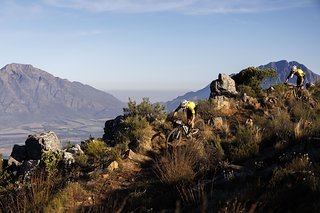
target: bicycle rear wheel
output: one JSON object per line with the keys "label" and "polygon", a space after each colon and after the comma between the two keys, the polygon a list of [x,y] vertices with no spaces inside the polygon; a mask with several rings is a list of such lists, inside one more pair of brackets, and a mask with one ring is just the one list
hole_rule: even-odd
{"label": "bicycle rear wheel", "polygon": [[153,148],[160,148],[165,147],[166,149],[167,145],[165,136],[161,133],[159,132],[152,136],[151,140],[152,144],[151,142]]}

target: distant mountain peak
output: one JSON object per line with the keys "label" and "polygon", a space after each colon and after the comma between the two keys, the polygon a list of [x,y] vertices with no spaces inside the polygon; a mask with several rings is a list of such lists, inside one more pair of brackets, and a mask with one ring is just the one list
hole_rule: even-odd
{"label": "distant mountain peak", "polygon": [[11,63],[0,69],[0,115],[14,118],[29,117],[36,120],[40,120],[61,119],[69,117],[88,118],[112,117],[122,113],[122,108],[125,104],[110,94],[96,89],[90,86],[82,84],[78,82],[71,82],[67,80],[56,77],[47,72],[40,69],[36,68],[29,64],[25,64]]}
{"label": "distant mountain peak", "polygon": [[32,65],[28,64],[10,63],[12,64],[8,64],[1,69],[2,70],[11,70],[9,71],[16,70],[25,71],[33,69],[35,69]]}

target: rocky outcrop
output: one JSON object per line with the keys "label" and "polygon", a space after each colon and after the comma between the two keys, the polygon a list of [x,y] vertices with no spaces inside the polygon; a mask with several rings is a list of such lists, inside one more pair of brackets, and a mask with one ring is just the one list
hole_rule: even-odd
{"label": "rocky outcrop", "polygon": [[21,175],[25,178],[31,174],[41,163],[43,161],[42,157],[43,153],[51,152],[55,154],[62,156],[62,161],[66,167],[70,166],[73,163],[75,163],[74,155],[83,153],[80,146],[78,145],[73,146],[66,150],[62,150],[61,142],[60,141],[55,133],[51,131],[47,132],[33,135],[29,135],[24,145],[14,145],[10,156],[8,160],[8,168],[14,168],[16,174]]}
{"label": "rocky outcrop", "polygon": [[112,146],[116,144],[113,144],[113,143],[117,134],[117,133],[122,132],[126,129],[126,125],[124,123],[124,116],[120,115],[121,116],[117,116],[115,119],[107,120],[105,123],[103,139],[107,144]]}
{"label": "rocky outcrop", "polygon": [[210,98],[212,98],[216,96],[223,96],[232,97],[239,93],[236,91],[235,82],[231,77],[226,74],[220,73],[217,80],[212,81],[212,82],[210,85],[210,90],[211,90],[210,94]]}
{"label": "rocky outcrop", "polygon": [[61,150],[61,143],[57,136],[54,132],[50,131],[49,132],[32,135],[29,135],[29,136],[25,143],[26,144],[26,148],[27,158],[29,159],[36,160],[40,160],[42,152],[48,151],[52,151],[54,152],[60,150]]}

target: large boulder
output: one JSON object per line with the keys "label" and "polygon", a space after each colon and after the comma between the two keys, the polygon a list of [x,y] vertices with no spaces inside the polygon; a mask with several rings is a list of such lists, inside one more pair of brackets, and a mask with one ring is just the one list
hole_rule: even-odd
{"label": "large boulder", "polygon": [[124,116],[120,115],[121,116],[117,116],[115,119],[107,120],[105,123],[103,139],[107,144],[112,145],[116,145],[112,143],[115,139],[116,138],[114,138],[116,134],[123,131],[126,127],[124,123]]}
{"label": "large boulder", "polygon": [[223,96],[232,97],[238,94],[238,93],[236,90],[235,82],[230,76],[226,74],[220,73],[217,80],[212,81],[212,82],[210,85],[210,90],[211,90],[210,94],[210,98],[212,98],[216,96]]}
{"label": "large boulder", "polygon": [[53,152],[61,150],[61,143],[57,136],[54,132],[50,131],[49,132],[32,135],[29,135],[25,143],[26,144],[26,148],[27,158],[31,160],[40,160],[43,151],[53,151]]}
{"label": "large boulder", "polygon": [[14,146],[8,160],[8,166],[14,165],[18,166],[22,164],[23,160],[27,159],[26,158],[26,146],[22,145],[14,145]]}

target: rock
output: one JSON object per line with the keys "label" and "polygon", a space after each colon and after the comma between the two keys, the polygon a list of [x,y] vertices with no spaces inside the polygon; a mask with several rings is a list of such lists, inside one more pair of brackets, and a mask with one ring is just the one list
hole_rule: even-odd
{"label": "rock", "polygon": [[254,124],[252,119],[248,119],[245,121],[245,125],[248,127],[253,127]]}
{"label": "rock", "polygon": [[243,102],[247,104],[247,105],[252,107],[256,109],[260,108],[261,104],[258,102],[257,98],[256,98],[249,96],[245,93],[242,93],[240,97]]}
{"label": "rock", "polygon": [[117,145],[112,142],[116,139],[114,138],[116,134],[117,133],[118,133],[124,130],[125,130],[126,127],[124,123],[124,116],[120,115],[121,116],[117,116],[115,119],[107,120],[105,123],[103,139],[107,144],[112,146]]}
{"label": "rock", "polygon": [[117,161],[114,161],[111,163],[110,164],[107,168],[108,171],[110,172],[115,170],[119,168],[119,165]]}
{"label": "rock", "polygon": [[22,145],[14,145],[13,149],[12,150],[11,154],[8,160],[8,166],[10,166],[14,164],[17,166],[21,165],[24,159],[25,161],[26,157],[26,146]]}
{"label": "rock", "polygon": [[219,129],[221,129],[223,125],[223,121],[222,117],[216,117],[212,119],[212,123],[214,128]]}
{"label": "rock", "polygon": [[26,160],[25,162],[24,160],[21,166],[19,171],[19,175],[24,175],[24,179],[29,179],[32,173],[40,164],[40,160]]}
{"label": "rock", "polygon": [[214,104],[215,107],[216,105],[216,110],[220,110],[222,109],[226,110],[230,109],[230,105],[231,106],[229,98],[225,96],[216,96],[211,99],[213,104]]}
{"label": "rock", "polygon": [[235,82],[231,77],[226,74],[220,73],[217,80],[212,81],[212,82],[210,85],[211,94],[210,92],[210,98],[212,98],[216,96],[223,96],[232,97],[238,94],[237,90],[236,92]]}
{"label": "rock", "polygon": [[73,146],[72,147],[67,149],[66,151],[72,154],[84,154],[83,150],[82,150],[80,145],[78,144],[77,144]]}
{"label": "rock", "polygon": [[63,152],[63,159],[64,165],[68,166],[76,162],[75,161],[75,160],[72,153],[68,152]]}
{"label": "rock", "polygon": [[50,131],[49,132],[32,135],[29,135],[29,136],[25,143],[26,144],[26,148],[27,158],[31,160],[39,160],[41,159],[41,155],[43,151],[56,151],[61,150],[61,143],[57,136],[54,132]]}
{"label": "rock", "polygon": [[14,158],[10,156],[9,155],[8,162],[8,166],[21,166],[22,165],[22,161],[19,161]]}

